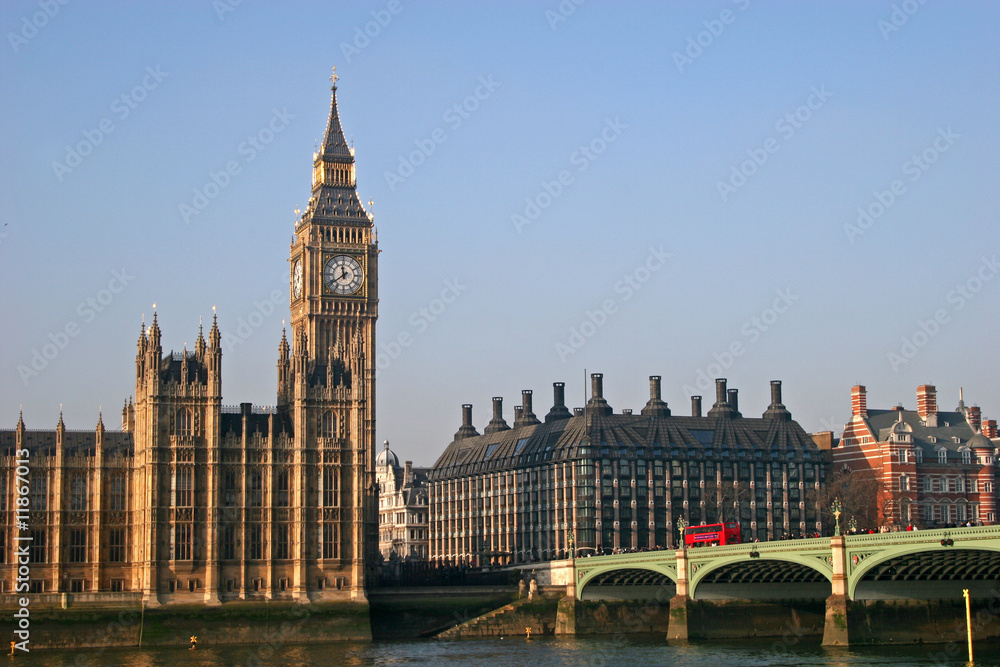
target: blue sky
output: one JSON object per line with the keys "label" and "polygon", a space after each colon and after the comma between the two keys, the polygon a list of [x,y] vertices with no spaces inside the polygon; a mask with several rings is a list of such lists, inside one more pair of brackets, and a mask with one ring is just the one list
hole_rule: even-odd
{"label": "blue sky", "polygon": [[68,428],[92,429],[101,405],[110,426],[134,388],[134,353],[141,322],[156,302],[166,350],[190,346],[215,305],[224,335],[224,403],[274,404],[278,340],[288,305],[288,250],[296,209],[308,201],[312,151],[326,124],[331,66],[337,65],[341,119],[356,148],[359,196],[373,201],[380,246],[378,436],[416,464],[431,465],[459,426],[461,403],[473,403],[477,427],[488,422],[492,396],[504,396],[508,422],[523,389],[534,389],[536,413],[548,411],[552,381],[566,381],[569,405],[584,404],[584,371],[605,373],[605,395],[616,410],[643,407],[651,374],[662,375],[664,397],[676,414],[689,414],[689,394],[714,395],[706,380],[722,375],[740,389],[743,414],[760,414],[768,404],[768,381],[783,379],[785,404],[808,431],[839,429],[849,415],[851,385],[866,384],[872,407],[915,406],[916,385],[936,383],[942,408],[953,409],[960,386],[988,417],[997,417],[998,180],[998,6],[992,3],[890,2],[516,3],[294,2],[82,3],[5,2],[0,9],[3,149],[0,153],[0,426],[13,428],[22,403],[28,428],[53,428],[62,403]]}

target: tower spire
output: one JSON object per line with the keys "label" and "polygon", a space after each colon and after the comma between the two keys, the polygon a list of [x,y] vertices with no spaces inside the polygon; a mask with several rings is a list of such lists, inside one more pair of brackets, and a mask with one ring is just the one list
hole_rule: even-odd
{"label": "tower spire", "polygon": [[332,82],[331,91],[331,109],[321,151],[321,156],[326,158],[335,157],[353,157],[352,152],[345,139],[339,116],[336,96],[338,76],[334,65],[332,74],[330,78]]}

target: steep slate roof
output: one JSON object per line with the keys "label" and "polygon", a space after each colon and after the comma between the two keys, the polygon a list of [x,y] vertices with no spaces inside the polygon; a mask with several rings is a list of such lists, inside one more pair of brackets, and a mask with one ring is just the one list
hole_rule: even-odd
{"label": "steep slate roof", "polygon": [[865,420],[872,433],[877,435],[878,442],[887,442],[901,414],[903,423],[908,426],[914,446],[922,449],[925,459],[938,456],[935,451],[942,447],[948,450],[948,458],[960,458],[959,449],[969,446],[969,442],[976,433],[962,412],[936,412],[938,427],[929,427],[922,425],[922,419],[917,411],[893,409],[887,410],[868,409],[868,415]]}
{"label": "steep slate roof", "polygon": [[[449,445],[433,467],[430,479],[442,479],[474,473],[524,468],[553,461],[583,458],[671,458],[671,449],[704,450],[710,449],[802,451],[817,452],[818,448],[808,434],[794,421],[756,418],[650,416],[633,414],[600,414],[588,408],[585,414],[539,424],[455,440]],[[580,445],[588,434],[591,442],[590,453],[581,453]]]}

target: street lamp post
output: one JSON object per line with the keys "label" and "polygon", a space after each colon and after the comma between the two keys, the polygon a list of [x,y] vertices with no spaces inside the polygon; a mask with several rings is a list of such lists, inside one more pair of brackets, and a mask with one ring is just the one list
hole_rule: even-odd
{"label": "street lamp post", "polygon": [[835,536],[840,536],[841,534],[839,520],[840,516],[842,513],[842,503],[837,496],[830,507],[835,518]]}

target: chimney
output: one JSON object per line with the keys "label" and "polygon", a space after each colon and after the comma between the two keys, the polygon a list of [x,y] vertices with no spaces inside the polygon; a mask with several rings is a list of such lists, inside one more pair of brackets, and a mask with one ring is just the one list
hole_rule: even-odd
{"label": "chimney", "polygon": [[992,419],[983,421],[983,427],[982,431],[984,435],[988,438],[997,438],[997,421]]}
{"label": "chimney", "polygon": [[724,378],[716,378],[716,401],[712,408],[708,413],[708,417],[731,417],[735,416],[735,412],[728,402],[727,380]]}
{"label": "chimney", "polygon": [[412,466],[412,461],[405,461],[404,466],[404,471],[403,486],[406,487],[411,486],[413,481]]}
{"label": "chimney", "polygon": [[597,414],[609,415],[614,412],[603,396],[603,374],[599,373],[591,373],[592,397],[588,402],[586,407]]}
{"label": "chimney", "polygon": [[771,419],[785,421],[789,421],[791,417],[790,413],[782,403],[782,399],[781,380],[772,380],[770,384],[771,386],[771,402],[763,416],[764,419]]}
{"label": "chimney", "polygon": [[852,389],[852,415],[867,418],[868,414],[867,409],[866,388],[861,385],[855,385]]}
{"label": "chimney", "polygon": [[924,384],[917,387],[917,408],[920,418],[925,421],[926,426],[933,427],[937,427],[937,413],[936,390],[935,386]]}
{"label": "chimney", "polygon": [[981,407],[973,405],[969,408],[968,415],[968,422],[974,431],[980,431],[982,423],[981,412]]}
{"label": "chimney", "polygon": [[573,415],[576,416],[582,416],[584,413],[584,408],[580,407],[577,407],[573,409]]}
{"label": "chimney", "polygon": [[702,397],[699,395],[695,395],[691,397],[691,401],[692,417],[702,417]]}
{"label": "chimney", "polygon": [[566,419],[572,416],[565,404],[564,391],[565,384],[562,382],[553,382],[553,406],[547,414],[544,420],[547,422],[560,419]]}
{"label": "chimney", "polygon": [[511,429],[503,418],[502,413],[502,397],[493,397],[493,418],[484,430],[484,434],[493,433]]}
{"label": "chimney", "polygon": [[650,397],[645,407],[641,410],[641,414],[645,416],[655,416],[668,417],[671,413],[666,403],[661,398],[661,377],[655,375],[649,377],[650,387]]}
{"label": "chimney", "polygon": [[460,428],[456,433],[454,437],[455,440],[459,440],[465,438],[480,435],[472,423],[472,404],[462,404],[462,424]]}
{"label": "chimney", "polygon": [[533,411],[532,402],[532,390],[522,390],[522,404],[519,408],[515,408],[515,417],[514,428],[530,425],[539,424],[540,422]]}
{"label": "chimney", "polygon": [[738,408],[738,389],[732,388],[734,389],[728,389],[727,396],[728,394],[728,402],[730,406],[736,415],[740,415]]}

